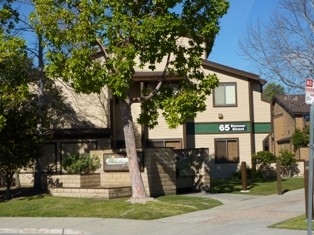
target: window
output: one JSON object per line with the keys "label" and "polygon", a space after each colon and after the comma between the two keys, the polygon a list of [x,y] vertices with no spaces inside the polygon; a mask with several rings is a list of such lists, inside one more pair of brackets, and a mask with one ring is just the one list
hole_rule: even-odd
{"label": "window", "polygon": [[175,140],[177,139],[172,140],[168,139],[170,140],[148,140],[148,147],[160,147],[160,148],[164,147],[177,149],[181,149],[182,147],[181,140]]}
{"label": "window", "polygon": [[215,139],[215,162],[218,163],[238,163],[239,161],[239,148],[238,139]]}
{"label": "window", "polygon": [[237,105],[236,94],[236,83],[220,83],[216,89],[215,87],[214,94],[214,106],[235,106]]}

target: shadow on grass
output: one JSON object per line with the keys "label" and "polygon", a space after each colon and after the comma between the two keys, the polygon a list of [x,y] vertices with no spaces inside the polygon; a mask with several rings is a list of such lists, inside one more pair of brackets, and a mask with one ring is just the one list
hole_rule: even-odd
{"label": "shadow on grass", "polygon": [[0,188],[0,203],[8,201],[12,199],[27,200],[31,200],[43,198],[47,193],[46,191],[40,191],[36,190],[33,188],[11,188],[10,193],[11,191],[11,198],[9,199],[6,198],[6,189],[4,188]]}
{"label": "shadow on grass", "polygon": [[[237,179],[215,179],[211,181],[209,194],[210,193],[216,194],[223,193],[235,193],[239,192],[243,189],[241,180]],[[258,187],[260,183],[272,183],[276,182],[276,179],[257,179],[259,180],[253,179],[249,179],[248,182],[247,186],[247,190],[252,190],[253,188]]]}

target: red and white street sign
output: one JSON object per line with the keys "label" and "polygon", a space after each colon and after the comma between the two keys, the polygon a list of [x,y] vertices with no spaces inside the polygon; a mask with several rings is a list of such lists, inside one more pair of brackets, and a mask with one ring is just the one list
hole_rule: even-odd
{"label": "red and white street sign", "polygon": [[311,105],[314,101],[314,79],[306,79],[305,90],[305,100],[306,104]]}

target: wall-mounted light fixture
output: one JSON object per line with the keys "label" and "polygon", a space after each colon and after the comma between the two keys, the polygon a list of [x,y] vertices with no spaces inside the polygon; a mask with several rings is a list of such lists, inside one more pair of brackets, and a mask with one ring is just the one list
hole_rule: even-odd
{"label": "wall-mounted light fixture", "polygon": [[218,113],[218,117],[219,119],[223,119],[223,114],[222,113]]}

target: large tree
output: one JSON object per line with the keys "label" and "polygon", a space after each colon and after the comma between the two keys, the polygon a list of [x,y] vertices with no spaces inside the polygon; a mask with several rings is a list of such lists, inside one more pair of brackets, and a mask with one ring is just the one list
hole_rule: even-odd
{"label": "large tree", "polygon": [[36,115],[37,107],[34,96],[30,91],[29,86],[32,82],[32,64],[26,54],[24,41],[18,38],[6,35],[4,32],[0,32],[0,116],[3,121],[0,130],[0,177],[4,178],[7,191],[6,196],[10,199],[10,190],[13,180],[13,175],[20,169],[27,166],[40,156],[42,141],[37,131],[38,115]]}
{"label": "large tree", "polygon": [[259,23],[253,24],[248,28],[247,34],[240,42],[241,52],[256,64],[261,74],[269,80],[278,82],[284,85],[293,92],[304,92],[305,78],[314,78],[314,7],[313,0],[281,0],[278,4],[277,10],[273,12],[266,24]]}
{"label": "large tree", "polygon": [[[75,112],[67,102],[66,97],[63,96],[62,89],[54,83],[54,81],[47,78],[44,73],[45,57],[44,39],[40,33],[33,26],[30,21],[29,15],[34,7],[31,0],[18,1],[16,0],[0,0],[0,5],[2,5],[2,9],[0,11],[1,24],[7,36],[18,36],[26,40],[24,47],[28,57],[33,61],[32,69],[32,89],[34,96],[33,104],[37,104],[37,109],[33,110],[38,118],[37,129],[40,134],[44,137],[49,137],[51,129],[66,123],[67,124],[78,125],[82,123],[83,121],[79,119]],[[38,190],[42,189],[42,170],[44,170],[45,166],[41,164],[41,159],[37,159],[34,168],[34,188]],[[0,129],[4,122],[4,117],[0,116]]]}
{"label": "large tree", "polygon": [[[76,91],[86,93],[99,92],[102,87],[107,86],[119,100],[126,146],[126,150],[129,161],[132,190],[132,201],[147,199],[138,164],[134,132],[134,124],[131,109],[132,102],[142,102],[142,107],[145,113],[138,119],[152,127],[157,123],[158,109],[162,109],[166,120],[170,127],[174,127],[194,118],[197,112],[206,110],[205,101],[206,97],[218,83],[216,76],[212,75],[205,76],[201,68],[202,57],[211,50],[215,37],[219,30],[219,20],[227,11],[229,3],[225,0],[142,0],[130,1],[108,0],[70,0],[66,1],[42,0],[34,0],[36,10],[34,16],[37,30],[47,39],[48,58],[49,62],[46,72],[52,77],[60,77],[67,81],[71,81]],[[145,91],[145,96],[135,98],[130,95],[133,75],[137,69],[147,66],[152,70],[156,70],[156,65],[166,60],[155,87]],[[179,91],[173,92],[172,88],[165,86],[166,75],[175,74],[182,77]],[[177,43],[180,38],[189,38],[186,47]],[[93,59],[97,53],[102,55],[102,60]]]}

